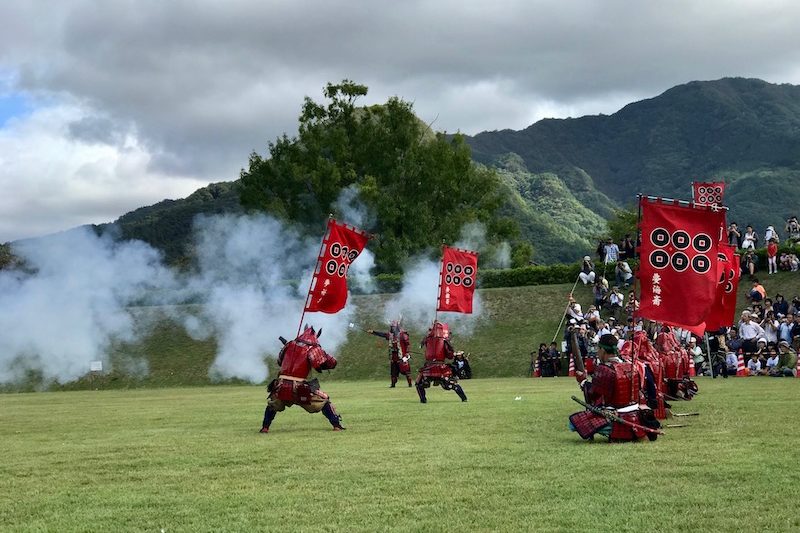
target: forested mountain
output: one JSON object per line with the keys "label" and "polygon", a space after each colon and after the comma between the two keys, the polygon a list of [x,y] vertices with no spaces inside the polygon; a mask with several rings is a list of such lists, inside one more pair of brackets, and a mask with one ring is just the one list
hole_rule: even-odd
{"label": "forested mountain", "polygon": [[726,203],[732,208],[728,218],[741,224],[752,223],[761,234],[768,223],[779,227],[788,214],[797,213],[800,202],[800,86],[771,84],[757,79],[726,78],[717,81],[693,82],[675,87],[654,98],[630,104],[612,115],[587,116],[575,119],[544,119],[520,131],[506,130],[482,133],[466,139],[474,159],[490,166],[505,168],[509,154],[515,154],[528,172],[537,175],[548,173],[554,175],[571,190],[580,189],[577,199],[590,210],[606,215],[608,207],[606,196],[619,205],[633,204],[636,192],[689,199],[691,182],[724,178],[728,185]]}
{"label": "forested mountain", "polygon": [[[193,218],[200,213],[244,212],[239,200],[292,221],[295,212],[311,215],[308,222],[328,214],[332,201],[343,187],[355,186],[378,220],[375,231],[383,236],[372,245],[384,248],[385,270],[395,270],[404,257],[389,251],[402,250],[409,254],[444,238],[453,243],[455,226],[470,219],[485,220],[489,225],[511,219],[517,230],[501,224],[492,232],[495,239],[510,237],[523,258],[525,241],[533,245],[533,259],[538,263],[571,261],[593,250],[596,239],[608,233],[606,222],[616,207],[632,206],[636,192],[689,199],[691,181],[723,178],[727,182],[726,203],[732,208],[728,218],[744,225],[751,222],[761,234],[769,223],[781,229],[787,215],[800,212],[800,86],[771,84],[756,79],[728,78],[677,86],[656,97],[627,105],[617,113],[571,119],[544,119],[520,131],[505,130],[481,133],[472,137],[433,135],[411,112],[412,105],[395,98],[383,106],[353,108],[355,97],[366,93],[366,87],[347,82],[327,89],[357,91],[352,94],[336,93],[328,108],[307,99],[301,118],[301,139],[280,138],[269,146],[273,152],[266,157],[251,153],[250,167],[238,181],[212,184],[181,200],[166,200],[124,215],[113,224],[122,237],[142,239],[161,249],[172,263],[191,256],[189,237]],[[451,207],[459,216],[431,218],[437,209],[431,198],[455,199],[468,182],[485,204],[468,207],[463,198]],[[475,166],[464,166],[463,152],[469,146]],[[485,205],[487,195],[503,198]],[[454,223],[443,226],[441,218]],[[109,225],[96,226],[103,232]]]}

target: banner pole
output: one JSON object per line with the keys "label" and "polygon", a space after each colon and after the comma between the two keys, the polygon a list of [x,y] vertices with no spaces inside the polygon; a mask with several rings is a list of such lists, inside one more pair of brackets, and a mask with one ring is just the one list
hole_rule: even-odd
{"label": "banner pole", "polygon": [[444,265],[444,249],[446,245],[443,239],[441,249],[442,253],[442,257],[440,263],[440,272],[438,277],[438,281],[437,296],[435,308],[435,315],[434,322],[438,321],[438,306],[440,302],[441,298],[442,282],[442,273]]}
{"label": "banner pole", "polygon": [[[634,254],[637,264],[637,271],[634,279],[633,288],[634,297],[638,305],[640,304],[641,285],[642,281],[639,276],[640,248],[642,240],[640,225],[641,225],[642,207],[642,194],[637,194],[638,206],[636,232],[636,241],[634,247]],[[631,315],[633,322],[633,333],[631,342],[632,376],[634,375],[637,355],[635,339],[636,335],[637,315],[637,305],[631,305]],[[635,379],[631,379],[633,389],[631,398],[637,398],[635,388]],[[639,286],[639,294],[636,289],[637,281]]]}
{"label": "banner pole", "polygon": [[[568,311],[570,303],[569,300],[562,315],[561,320],[556,330],[553,338],[551,342],[555,342],[556,339],[560,331],[566,317],[567,309]],[[579,273],[568,296],[572,296],[577,285],[577,283],[580,279],[580,273]]]}
{"label": "banner pole", "polygon": [[301,330],[311,294],[312,289],[314,286],[318,271],[320,267],[324,244],[330,233],[330,227],[333,220],[333,214],[329,214],[328,221],[326,227],[320,246],[317,259],[312,276],[307,295],[302,312],[296,336],[297,338],[300,334]]}

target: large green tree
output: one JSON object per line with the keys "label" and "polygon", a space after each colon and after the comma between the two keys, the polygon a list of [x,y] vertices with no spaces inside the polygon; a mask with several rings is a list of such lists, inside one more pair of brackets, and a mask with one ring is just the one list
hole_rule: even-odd
{"label": "large green tree", "polygon": [[344,188],[354,186],[374,217],[374,225],[368,229],[378,235],[374,248],[380,271],[398,271],[407,256],[436,247],[443,241],[452,243],[458,239],[460,230],[467,222],[480,221],[486,225],[489,242],[507,237],[515,232],[514,222],[495,216],[504,196],[496,171],[473,164],[469,148],[460,135],[450,137],[433,131],[415,116],[411,104],[393,96],[383,105],[357,108],[356,99],[367,94],[367,86],[345,80],[338,84],[328,84],[324,91],[327,102],[325,106],[306,97],[300,114],[298,137],[283,136],[269,144],[269,157],[251,154],[249,168],[241,173],[241,199],[244,207],[266,211],[289,221],[319,228]]}

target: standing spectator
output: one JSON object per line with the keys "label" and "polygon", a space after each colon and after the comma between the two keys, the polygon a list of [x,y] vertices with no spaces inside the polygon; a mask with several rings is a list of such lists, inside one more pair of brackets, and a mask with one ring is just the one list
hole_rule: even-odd
{"label": "standing spectator", "polygon": [[689,353],[690,360],[690,364],[694,365],[697,375],[702,375],[705,359],[701,348],[697,346],[697,340],[695,336],[690,337],[686,348]]}
{"label": "standing spectator", "polygon": [[789,244],[793,246],[795,244],[800,241],[800,225],[796,216],[790,216],[786,223],[785,230],[787,234],[787,240]]}
{"label": "standing spectator", "polygon": [[626,288],[632,284],[633,278],[633,274],[631,269],[627,262],[620,258],[617,262],[615,269],[615,273],[616,285]]}
{"label": "standing spectator", "polygon": [[622,240],[622,244],[620,248],[620,257],[626,260],[634,259],[635,255],[635,246],[631,238],[630,234],[626,234]]}
{"label": "standing spectator", "polygon": [[607,264],[615,263],[619,258],[619,247],[615,244],[611,238],[608,238],[606,242],[605,251],[604,263]]}
{"label": "standing spectator", "polygon": [[605,253],[606,243],[603,239],[598,240],[598,245],[596,249],[596,253],[598,258],[598,262],[604,262],[605,257]]}
{"label": "standing spectator", "polygon": [[625,306],[625,310],[626,314],[631,319],[639,308],[639,302],[633,290],[630,290],[628,296],[628,301]]}
{"label": "standing spectator", "polygon": [[598,310],[602,309],[606,301],[608,293],[601,280],[599,280],[594,284],[593,288],[594,304]]}
{"label": "standing spectator", "polygon": [[777,273],[777,261],[778,245],[774,237],[767,241],[767,254],[769,274]]}
{"label": "standing spectator", "polygon": [[738,249],[742,248],[742,235],[740,230],[739,230],[736,222],[732,222],[728,227],[727,231],[728,239],[728,243],[731,245],[735,245]]}
{"label": "standing spectator", "polygon": [[595,282],[596,273],[595,272],[595,267],[591,260],[590,256],[584,256],[579,277],[585,286],[586,285]]}
{"label": "standing spectator", "polygon": [[622,309],[624,305],[624,295],[620,291],[618,286],[613,286],[609,298],[610,310],[612,314],[616,321],[619,321]]}
{"label": "standing spectator", "polygon": [[780,242],[779,241],[779,237],[777,233],[772,225],[768,225],[765,231],[765,242],[767,242],[768,243],[770,239],[775,239],[776,243]]}
{"label": "standing spectator", "polygon": [[758,236],[751,225],[747,225],[742,241],[742,249],[749,250],[755,250],[758,240]]}

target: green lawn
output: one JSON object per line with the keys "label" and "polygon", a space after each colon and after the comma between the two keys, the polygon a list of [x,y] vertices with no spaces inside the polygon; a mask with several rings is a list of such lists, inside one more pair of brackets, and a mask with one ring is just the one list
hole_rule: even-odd
{"label": "green lawn", "polygon": [[324,381],[323,388],[331,394],[349,430],[335,434],[321,414],[309,415],[296,407],[278,415],[270,435],[257,434],[264,405],[264,387],[242,386],[5,394],[0,396],[0,531],[370,531],[389,530],[412,531],[800,531],[800,516],[795,503],[799,484],[797,411],[800,380],[763,378],[699,379],[701,394],[692,402],[676,405],[676,411],[700,411],[700,416],[672,420],[689,426],[669,429],[656,443],[608,444],[601,439],[588,444],[566,429],[567,416],[579,407],[568,398],[578,390],[573,379],[479,379],[463,382],[470,402],[461,404],[454,393],[431,388],[428,405],[420,405],[412,388],[387,389],[386,381]]}

